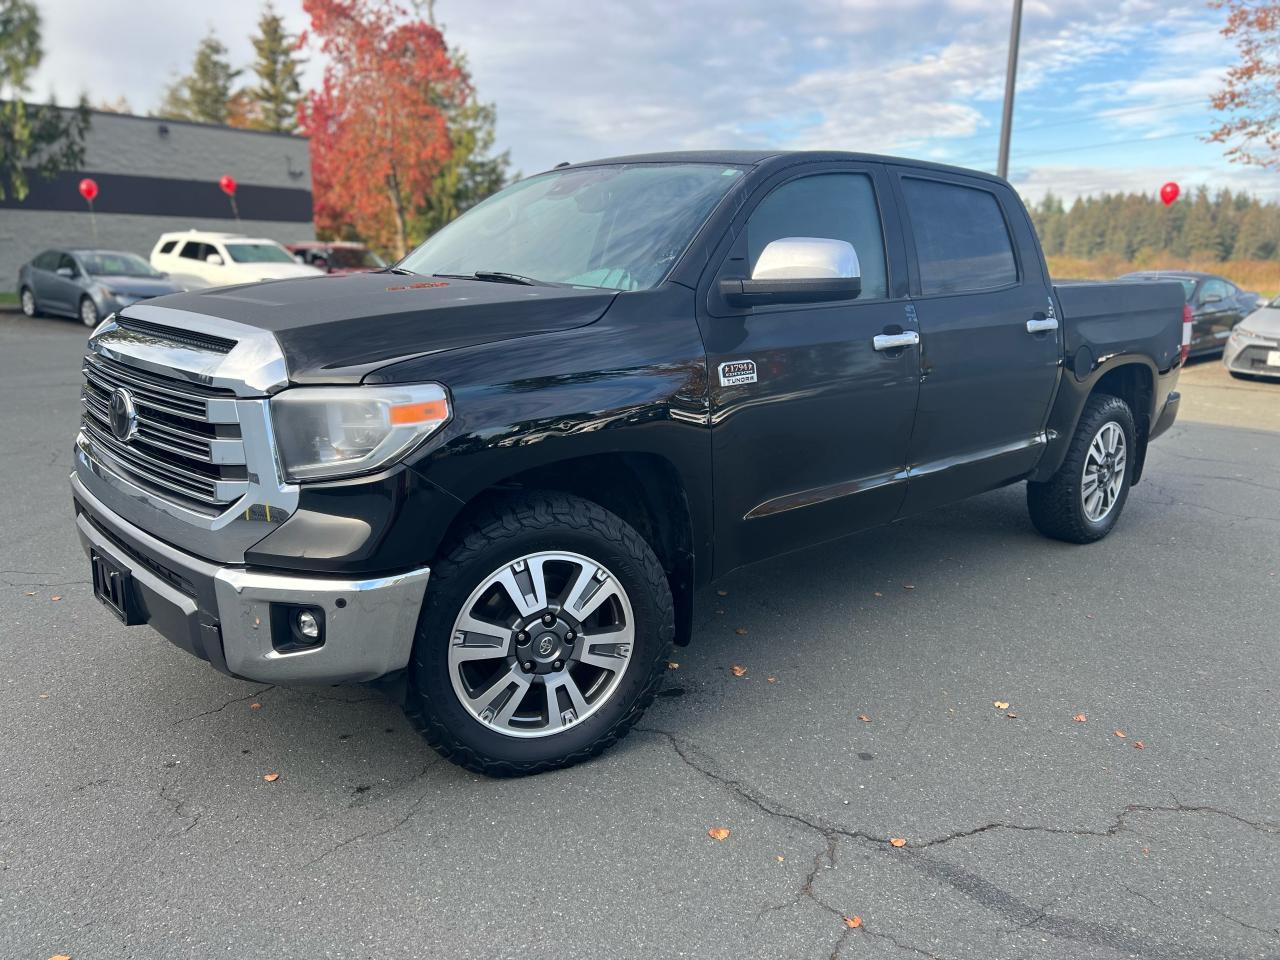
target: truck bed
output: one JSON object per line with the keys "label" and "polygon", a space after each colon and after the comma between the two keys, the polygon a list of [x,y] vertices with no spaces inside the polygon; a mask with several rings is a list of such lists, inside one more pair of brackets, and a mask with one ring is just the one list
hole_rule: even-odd
{"label": "truck bed", "polygon": [[1185,296],[1181,284],[1176,282],[1070,281],[1053,283],[1053,291],[1062,309],[1066,359],[1078,374],[1086,372],[1097,362],[1116,355],[1139,354],[1153,358],[1159,371],[1168,371],[1180,353]]}

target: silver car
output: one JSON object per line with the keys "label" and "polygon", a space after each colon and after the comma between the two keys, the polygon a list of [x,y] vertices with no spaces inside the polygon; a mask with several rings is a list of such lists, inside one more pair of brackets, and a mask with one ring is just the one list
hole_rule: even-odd
{"label": "silver car", "polygon": [[1232,376],[1237,378],[1264,377],[1280,379],[1280,296],[1251,313],[1233,329],[1226,343],[1222,361]]}
{"label": "silver car", "polygon": [[18,284],[22,312],[31,318],[42,313],[79,318],[85,326],[92,327],[109,314],[139,300],[184,291],[182,287],[149,265],[143,258],[129,252],[90,249],[46,250],[20,268]]}

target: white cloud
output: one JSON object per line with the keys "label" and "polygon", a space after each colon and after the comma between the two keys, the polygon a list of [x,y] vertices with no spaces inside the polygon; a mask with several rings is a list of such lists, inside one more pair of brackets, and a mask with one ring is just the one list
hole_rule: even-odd
{"label": "white cloud", "polygon": [[1148,166],[1122,168],[1081,166],[1037,166],[1024,171],[1014,171],[1010,177],[1013,185],[1027,202],[1034,203],[1050,192],[1070,203],[1078,196],[1108,193],[1136,193],[1154,195],[1163,183],[1170,180],[1177,181],[1185,197],[1202,185],[1212,192],[1222,189],[1251,193],[1265,200],[1280,200],[1280,179],[1273,173],[1254,167],[1202,164],[1190,167]]}

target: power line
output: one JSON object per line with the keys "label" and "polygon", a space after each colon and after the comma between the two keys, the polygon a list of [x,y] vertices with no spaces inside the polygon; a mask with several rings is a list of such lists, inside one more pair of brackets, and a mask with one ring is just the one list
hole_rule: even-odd
{"label": "power line", "polygon": [[[1184,106],[1206,103],[1208,96],[1147,106],[1094,112],[1089,116],[1034,124],[1022,127],[1024,134],[1040,130],[1104,121],[1116,116],[1127,116],[1133,114],[1159,112],[1178,109]],[[998,136],[999,130],[988,130],[981,133],[959,137],[942,137],[932,138],[950,144],[971,142],[977,140],[983,140]]]}
{"label": "power line", "polygon": [[[1032,159],[1047,155],[1086,151],[1121,145],[1136,144],[1203,135],[1205,131],[1195,130],[1156,136],[1131,138],[1099,142],[1077,146],[1017,154],[1016,160]],[[974,154],[958,158],[943,158],[942,162],[960,165],[979,162],[981,158]]]}

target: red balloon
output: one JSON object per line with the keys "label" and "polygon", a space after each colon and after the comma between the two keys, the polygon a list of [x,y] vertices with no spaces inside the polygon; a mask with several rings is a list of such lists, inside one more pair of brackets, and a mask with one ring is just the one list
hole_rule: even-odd
{"label": "red balloon", "polygon": [[79,192],[85,200],[91,203],[95,199],[99,192],[99,187],[95,180],[88,178],[84,178],[79,183],[78,188]]}
{"label": "red balloon", "polygon": [[219,185],[222,191],[229,196],[233,196],[237,189],[237,182],[230,174],[223,174],[219,181]]}
{"label": "red balloon", "polygon": [[1180,188],[1177,183],[1171,181],[1162,185],[1159,192],[1160,198],[1166,206],[1173,204],[1178,198],[1180,194]]}

